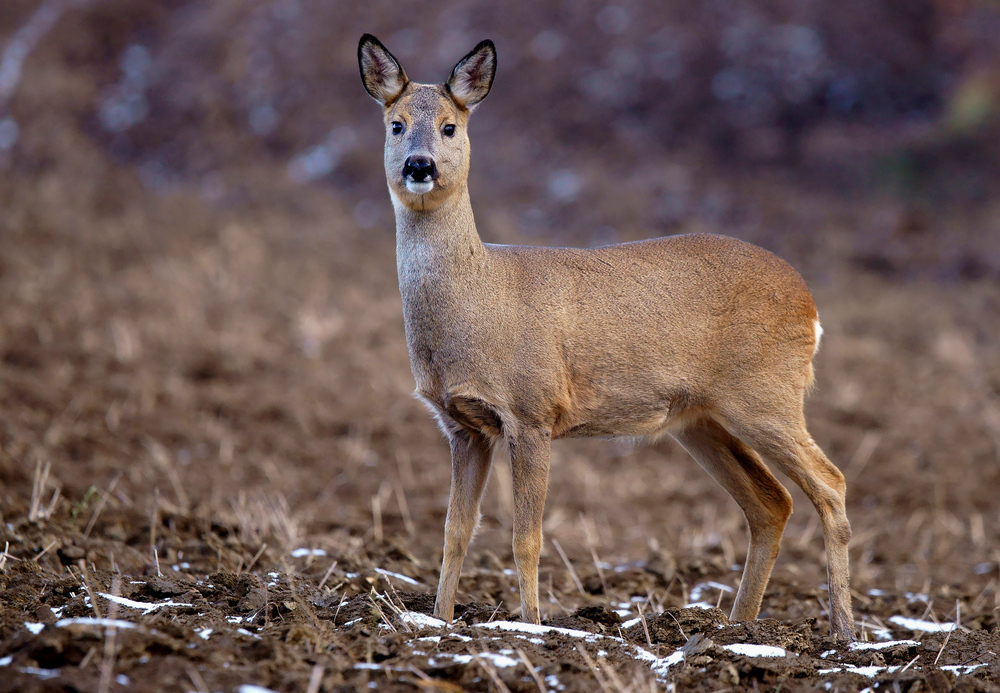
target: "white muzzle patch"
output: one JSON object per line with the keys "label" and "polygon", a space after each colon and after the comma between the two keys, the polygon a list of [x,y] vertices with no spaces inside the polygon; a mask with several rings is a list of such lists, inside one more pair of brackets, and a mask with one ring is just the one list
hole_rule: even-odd
{"label": "white muzzle patch", "polygon": [[434,186],[434,181],[432,180],[423,181],[419,182],[407,179],[404,184],[409,192],[417,194],[425,194],[431,191]]}

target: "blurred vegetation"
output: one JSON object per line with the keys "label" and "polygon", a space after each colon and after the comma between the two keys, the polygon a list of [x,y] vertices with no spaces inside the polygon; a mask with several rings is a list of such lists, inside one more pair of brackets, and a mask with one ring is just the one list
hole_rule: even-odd
{"label": "blurred vegetation", "polygon": [[[722,230],[795,255],[782,222],[768,216],[769,195],[793,194],[788,184],[844,201],[889,196],[890,206],[916,204],[934,238],[955,227],[933,220],[951,208],[990,207],[1000,172],[1000,6],[989,0],[707,1],[694,3],[559,1],[528,3],[445,2],[406,11],[387,1],[360,3],[301,0],[7,0],[0,7],[0,170],[8,181],[35,181],[49,173],[93,179],[101,214],[124,214],[138,193],[161,196],[183,189],[220,208],[296,206],[294,186],[319,186],[351,208],[358,229],[391,230],[379,152],[382,134],[375,107],[359,86],[355,55],[357,38],[364,30],[377,34],[418,81],[440,81],[457,58],[484,35],[497,41],[500,59],[495,92],[475,116],[473,185],[491,239],[567,243],[599,243],[690,229]],[[996,252],[981,261],[1000,273]],[[774,192],[754,188],[765,180],[778,182]]]}

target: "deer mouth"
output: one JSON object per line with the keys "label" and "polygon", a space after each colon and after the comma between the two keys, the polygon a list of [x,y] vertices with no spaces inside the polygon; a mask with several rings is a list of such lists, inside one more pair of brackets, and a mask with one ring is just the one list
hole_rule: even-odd
{"label": "deer mouth", "polygon": [[434,180],[427,180],[417,181],[410,178],[405,179],[405,187],[409,192],[417,194],[425,194],[429,192],[433,189],[435,184]]}

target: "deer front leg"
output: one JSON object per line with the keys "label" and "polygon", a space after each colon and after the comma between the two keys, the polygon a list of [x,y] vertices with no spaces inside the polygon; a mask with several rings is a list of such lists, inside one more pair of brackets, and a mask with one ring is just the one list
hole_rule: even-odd
{"label": "deer front leg", "polygon": [[480,501],[489,472],[493,447],[489,439],[479,434],[462,431],[451,435],[452,477],[449,504],[445,526],[444,553],[434,612],[435,617],[451,622],[454,614],[454,602],[463,561],[480,516]]}
{"label": "deer front leg", "polygon": [[538,624],[540,620],[538,601],[538,569],[542,540],[542,525],[549,470],[550,432],[531,429],[509,438],[514,504],[513,552],[517,569],[521,598],[522,621]]}

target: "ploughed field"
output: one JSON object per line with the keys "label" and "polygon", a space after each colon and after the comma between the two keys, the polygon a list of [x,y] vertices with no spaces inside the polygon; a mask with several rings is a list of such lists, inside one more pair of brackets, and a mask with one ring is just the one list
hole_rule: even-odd
{"label": "ploughed field", "polygon": [[[124,172],[109,167],[99,183],[55,178],[47,185],[6,186],[0,264],[0,587],[0,690],[310,690],[778,690],[996,690],[1000,687],[997,501],[1000,466],[1000,361],[995,344],[1000,297],[995,280],[899,279],[843,255],[835,207],[820,208],[816,249],[789,251],[813,287],[826,333],[816,362],[818,382],[808,404],[811,431],[848,478],[854,608],[861,641],[851,646],[829,640],[821,532],[814,512],[800,491],[758,623],[727,623],[748,537],[736,504],[670,441],[636,449],[614,441],[561,441],[554,446],[541,575],[543,627],[521,624],[510,543],[512,501],[506,456],[499,453],[485,501],[483,523],[465,564],[455,622],[445,625],[432,617],[449,477],[448,448],[425,411],[411,397],[390,229],[357,230],[344,203],[322,191],[271,185],[269,203],[234,211],[207,204],[195,192],[150,196]],[[127,205],[99,211],[107,185]],[[51,201],[98,205],[93,217]]]}
{"label": "ploughed field", "polygon": [[[805,124],[786,145],[778,122],[703,146],[724,114],[706,94],[714,60],[691,60],[690,89],[649,87],[657,70],[619,76],[646,43],[631,38],[663,23],[673,4],[647,3],[624,33],[589,38],[597,8],[564,2],[582,20],[559,23],[544,3],[483,15],[465,31],[455,3],[418,19],[377,3],[105,2],[44,4],[39,26],[22,33],[36,3],[0,3],[3,46],[36,41],[0,122],[0,684],[0,691],[224,691],[445,690],[449,691],[1000,690],[1000,217],[990,137],[948,156],[948,137],[892,121]],[[440,78],[481,35],[496,37],[501,53],[496,89],[473,117],[471,195],[485,241],[585,245],[689,231],[728,233],[772,249],[799,269],[813,291],[825,331],[807,410],[810,432],[848,480],[853,605],[860,641],[852,645],[829,640],[822,538],[815,511],[791,484],[795,506],[758,622],[727,623],[749,538],[738,506],[670,440],[639,448],[617,441],[559,441],[554,445],[540,577],[542,627],[521,624],[511,545],[512,503],[507,455],[498,453],[450,625],[432,619],[450,472],[447,444],[412,392],[396,279],[391,213],[382,175],[379,113],[358,82],[355,50],[361,31],[377,31],[422,80]],[[843,35],[895,48],[899,44],[847,21],[920,36],[920,46],[954,45],[958,19],[940,42],[883,20],[867,11],[842,13]],[[713,46],[724,27],[710,2],[681,34]],[[768,36],[803,36],[777,14],[760,46],[785,45]],[[541,66],[554,43],[549,25],[578,35]],[[881,165],[909,194],[893,195],[871,173]],[[984,175],[963,167],[972,150],[989,164]],[[620,101],[630,84],[652,104]],[[919,60],[907,74],[939,75]]]}

